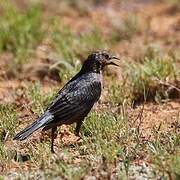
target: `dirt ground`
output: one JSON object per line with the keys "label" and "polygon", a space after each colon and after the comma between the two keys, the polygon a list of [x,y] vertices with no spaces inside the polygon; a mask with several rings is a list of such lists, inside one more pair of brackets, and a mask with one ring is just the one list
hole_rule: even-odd
{"label": "dirt ground", "polygon": [[[127,16],[127,12],[134,14],[138,17],[139,29],[137,33],[129,41],[123,40],[116,44],[111,51],[116,53],[124,60],[129,59],[134,61],[143,56],[145,45],[150,44],[158,44],[164,53],[169,50],[175,50],[178,52],[180,49],[180,10],[176,8],[176,7],[162,1],[142,0],[134,0],[127,2],[121,2],[114,0],[107,1],[101,5],[94,5],[90,6],[87,15],[80,15],[75,9],[71,8],[71,11],[67,10],[62,6],[58,6],[56,1],[49,4],[49,0],[45,0],[43,3],[44,16],[61,16],[61,22],[69,26],[77,34],[88,31],[95,25],[103,28],[102,36],[108,38],[110,35],[112,23],[116,24],[120,18]],[[7,53],[0,53],[0,104],[15,103],[17,107],[27,103],[17,95],[22,87],[24,82],[35,82],[40,79],[41,83],[41,94],[48,92],[52,89],[60,89],[63,84],[58,80],[47,73],[45,68],[49,65],[46,59],[48,54],[52,49],[45,42],[36,49],[36,55],[32,57],[30,63],[27,64],[19,75],[15,77],[9,75],[6,68],[11,58],[11,55]],[[135,126],[139,126],[139,129],[145,139],[150,139],[152,130],[156,129],[163,132],[174,131],[180,131],[180,99],[176,98],[165,101],[161,104],[154,102],[143,103],[135,108],[128,109],[128,115],[130,120],[134,122]],[[77,140],[77,137],[69,131],[69,127],[63,126],[60,134],[56,141],[57,144],[63,141],[64,144],[69,144]],[[21,118],[26,115],[25,119],[33,119],[34,117],[32,113],[20,108],[18,114]],[[117,69],[109,69],[110,72],[115,72],[117,76],[117,83],[121,82],[123,68]],[[104,89],[99,106],[101,106],[108,101],[106,97],[107,92]],[[21,7],[27,6],[26,5],[25,1],[16,0],[16,3]],[[31,139],[31,141],[41,140],[37,132]],[[7,141],[6,144],[6,148],[11,146],[11,142]],[[44,67],[44,73],[39,73]],[[105,87],[108,83],[105,78]],[[22,124],[22,127],[17,127],[20,129],[24,127]]]}

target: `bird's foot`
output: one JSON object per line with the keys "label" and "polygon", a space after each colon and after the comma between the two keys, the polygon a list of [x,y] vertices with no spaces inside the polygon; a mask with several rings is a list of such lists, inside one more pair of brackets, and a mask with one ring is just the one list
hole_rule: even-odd
{"label": "bird's foot", "polygon": [[54,148],[51,148],[51,153],[55,154]]}
{"label": "bird's foot", "polygon": [[79,135],[77,138],[78,138],[77,141],[80,141],[82,139]]}
{"label": "bird's foot", "polygon": [[51,149],[51,153],[54,154],[55,154],[55,153],[54,149]]}
{"label": "bird's foot", "polygon": [[56,154],[55,149],[54,151],[54,146],[52,147],[51,145],[51,152],[52,154]]}
{"label": "bird's foot", "polygon": [[77,138],[76,142],[77,141],[80,141],[82,138],[80,134],[81,133],[75,133],[75,134]]}

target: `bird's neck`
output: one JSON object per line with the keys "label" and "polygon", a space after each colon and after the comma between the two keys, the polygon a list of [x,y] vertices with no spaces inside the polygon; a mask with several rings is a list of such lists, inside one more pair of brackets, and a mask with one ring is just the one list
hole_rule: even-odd
{"label": "bird's neck", "polygon": [[101,74],[102,68],[100,64],[94,63],[90,62],[92,63],[88,63],[87,60],[83,65],[81,69],[78,74],[75,75],[69,82],[70,82],[76,79],[82,75],[88,73],[94,73]]}
{"label": "bird's neck", "polygon": [[80,71],[81,73],[85,73],[90,72],[101,74],[100,73],[102,69],[101,65],[99,63],[95,62],[86,61],[83,65]]}

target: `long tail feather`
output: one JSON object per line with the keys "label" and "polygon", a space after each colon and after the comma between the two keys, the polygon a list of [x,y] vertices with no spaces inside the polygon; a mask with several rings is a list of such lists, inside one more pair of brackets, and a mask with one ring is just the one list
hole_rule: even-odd
{"label": "long tail feather", "polygon": [[24,129],[18,133],[17,133],[13,139],[14,140],[19,140],[21,141],[25,139],[29,136],[34,132],[45,125],[46,124],[51,120],[53,119],[53,115],[48,112],[44,114],[34,122],[32,124],[28,126]]}

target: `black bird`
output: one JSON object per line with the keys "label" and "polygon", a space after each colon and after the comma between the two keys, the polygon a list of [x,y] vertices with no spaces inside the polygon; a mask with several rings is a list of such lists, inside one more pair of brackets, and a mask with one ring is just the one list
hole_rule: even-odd
{"label": "black bird", "polygon": [[116,57],[111,55],[104,51],[98,51],[89,55],[78,74],[77,74],[59,91],[57,95],[52,102],[47,108],[44,113],[36,121],[26,128],[18,133],[14,138],[14,140],[20,140],[20,141],[25,139],[29,136],[35,131],[42,127],[45,131],[52,128],[51,141],[52,139],[51,147],[51,151],[54,152],[53,146],[55,135],[56,129],[57,131],[57,126],[64,124],[71,124],[76,122],[76,126],[75,133],[78,137],[80,130],[80,128],[84,119],[90,111],[94,104],[96,102],[100,99],[102,84],[101,72],[106,65],[117,65],[111,60],[115,59],[119,59]]}

